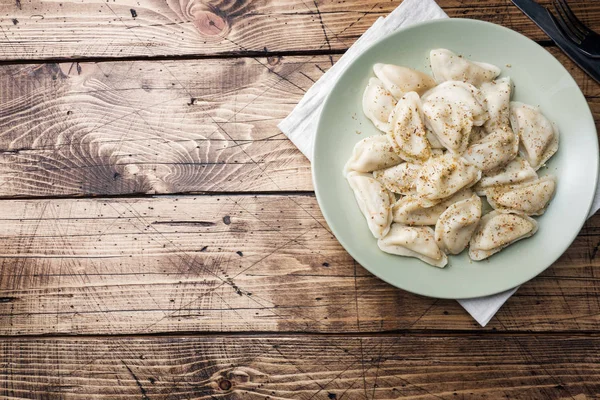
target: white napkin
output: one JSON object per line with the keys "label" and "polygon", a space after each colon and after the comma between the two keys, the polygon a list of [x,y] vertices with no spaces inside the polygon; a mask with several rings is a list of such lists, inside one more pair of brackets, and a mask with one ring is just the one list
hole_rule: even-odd
{"label": "white napkin", "polygon": [[[396,9],[385,18],[380,17],[308,91],[294,109],[278,126],[281,130],[298,148],[311,161],[313,148],[317,125],[324,101],[327,96],[341,74],[350,63],[369,46],[375,41],[400,28],[424,21],[435,19],[448,18],[447,14],[438,6],[434,0],[405,0]],[[457,300],[481,326],[485,326],[512,294],[516,292],[519,287],[494,295],[471,299]],[[593,215],[600,207],[600,195],[597,191],[593,207],[589,216]]]}

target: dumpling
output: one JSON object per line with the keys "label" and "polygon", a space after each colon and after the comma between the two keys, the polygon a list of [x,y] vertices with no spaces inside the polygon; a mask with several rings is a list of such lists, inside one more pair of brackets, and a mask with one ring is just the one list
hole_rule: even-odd
{"label": "dumpling", "polygon": [[459,254],[466,248],[481,218],[482,206],[481,199],[474,193],[470,198],[456,202],[448,207],[440,216],[435,227],[435,237],[437,245],[447,254]]}
{"label": "dumpling", "polygon": [[462,82],[450,81],[444,83],[429,91],[423,97],[423,111],[426,127],[432,131],[444,147],[456,154],[464,152],[469,142],[469,138],[474,127],[483,125],[488,116],[484,103],[484,99],[482,93],[472,85]]}
{"label": "dumpling", "polygon": [[393,221],[399,223],[407,225],[435,225],[438,219],[443,212],[454,203],[470,198],[474,194],[470,189],[466,189],[445,200],[431,207],[426,208],[421,206],[419,197],[413,196],[405,196],[394,203],[392,207],[393,215]]}
{"label": "dumpling", "polygon": [[439,249],[435,242],[434,233],[433,229],[429,227],[409,227],[398,224],[392,224],[390,231],[384,238],[378,240],[378,245],[381,250],[388,253],[403,256],[417,258],[431,265],[442,268],[447,264],[447,255]]}
{"label": "dumpling", "polygon": [[485,191],[490,188],[497,186],[507,185],[511,185],[532,180],[537,179],[537,174],[529,164],[527,161],[519,157],[518,157],[503,167],[488,171],[484,173],[480,181],[476,184],[475,189],[478,195],[485,195]]}
{"label": "dumpling", "polygon": [[427,101],[423,105],[423,111],[427,128],[432,131],[440,144],[444,147],[456,154],[461,154],[466,149],[473,126],[473,115],[467,108],[459,103],[452,103],[440,100]]}
{"label": "dumpling", "polygon": [[389,64],[378,63],[373,66],[373,70],[375,74],[383,84],[383,86],[397,99],[399,99],[406,93],[414,91],[421,95],[436,84],[435,80],[425,73],[405,67]]}
{"label": "dumpling", "polygon": [[469,145],[470,145],[484,138],[487,134],[483,126],[477,127],[479,126],[474,126],[471,132],[469,139]]}
{"label": "dumpling", "polygon": [[416,193],[415,185],[416,179],[422,166],[422,165],[406,162],[390,168],[379,170],[373,172],[373,176],[389,190],[392,192],[407,195]]}
{"label": "dumpling", "polygon": [[512,127],[515,133],[519,135],[521,156],[526,159],[535,170],[539,169],[558,149],[559,137],[557,127],[543,115],[538,108],[525,104],[517,102],[510,102],[510,119]]}
{"label": "dumpling", "polygon": [[481,171],[474,166],[467,164],[463,159],[447,153],[441,156],[429,159],[424,164],[417,179],[416,188],[422,206],[426,207],[430,207],[440,202],[441,200],[450,196],[462,189],[474,185],[481,177]]}
{"label": "dumpling", "polygon": [[[488,115],[485,104],[485,97],[483,93],[474,86],[468,83],[459,81],[446,81],[426,92],[422,97],[423,104],[428,102],[439,101],[456,105],[461,104],[463,109],[469,110],[473,117],[473,125],[478,126],[482,126],[488,118]],[[439,132],[434,131],[439,137]]]}
{"label": "dumpling", "polygon": [[438,83],[451,80],[465,81],[477,86],[485,82],[489,82],[496,78],[501,73],[501,69],[491,64],[470,61],[446,49],[435,49],[430,52],[430,62],[434,77]]}
{"label": "dumpling", "polygon": [[421,102],[419,96],[416,92],[409,92],[399,99],[397,104],[390,116],[389,122],[392,127],[388,134],[396,152],[405,160],[410,161],[423,162],[431,156],[431,150],[429,142],[427,139],[425,129],[422,118]]}
{"label": "dumpling", "polygon": [[510,123],[510,100],[512,89],[512,83],[510,77],[506,77],[490,82],[486,82],[481,85],[481,90],[483,93],[487,103],[487,107],[489,118],[484,125],[487,131],[491,132],[498,128],[502,128],[509,127]]}
{"label": "dumpling", "polygon": [[444,145],[440,142],[436,134],[432,131],[426,127],[426,136],[429,142],[432,149],[445,149]]}
{"label": "dumpling", "polygon": [[468,147],[467,151],[463,154],[463,158],[469,163],[483,171],[487,171],[505,165],[517,156],[519,148],[518,136],[514,134],[510,127],[503,128],[498,128],[494,131]]}
{"label": "dumpling", "polygon": [[361,140],[354,147],[352,156],[345,166],[345,174],[350,171],[369,172],[396,165],[404,161],[395,152],[386,135],[376,135]]}
{"label": "dumpling", "polygon": [[370,230],[375,238],[380,238],[384,236],[388,233],[392,220],[392,204],[394,200],[394,196],[369,174],[352,171],[347,175],[347,179],[351,188],[353,189],[356,200],[361,211],[365,217]]}
{"label": "dumpling", "polygon": [[500,186],[487,190],[486,194],[488,202],[494,209],[498,210],[518,212],[529,215],[542,215],[555,192],[556,186],[556,178],[553,176],[545,176],[536,180],[509,186]]}
{"label": "dumpling", "polygon": [[528,216],[508,213],[502,213],[497,211],[493,211],[482,217],[480,222],[470,241],[469,256],[471,259],[477,261],[485,259],[498,252],[517,241],[531,236],[536,233],[538,226],[537,222]]}
{"label": "dumpling", "polygon": [[394,108],[396,104],[396,100],[389,91],[385,89],[382,82],[377,78],[371,77],[364,93],[362,102],[364,114],[369,118],[378,129],[384,132],[388,131],[390,126],[388,122],[390,113]]}

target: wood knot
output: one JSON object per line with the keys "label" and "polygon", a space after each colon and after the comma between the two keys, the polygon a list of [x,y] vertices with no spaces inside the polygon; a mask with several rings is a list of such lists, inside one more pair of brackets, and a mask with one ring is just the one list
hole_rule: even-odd
{"label": "wood knot", "polygon": [[224,391],[228,391],[231,390],[232,386],[232,385],[231,381],[227,379],[223,379],[218,384],[220,389]]}
{"label": "wood knot", "polygon": [[205,36],[209,36],[226,35],[228,29],[228,25],[227,20],[223,17],[212,11],[208,10],[199,10],[193,13],[193,22],[196,27],[200,33]]}
{"label": "wood knot", "polygon": [[137,192],[143,192],[147,194],[157,194],[172,193],[174,189],[170,183],[166,181],[167,177],[171,172],[169,166],[159,165],[147,165],[140,167],[139,161],[130,156],[117,158],[115,168],[110,176],[114,182],[117,179],[124,181],[129,181],[128,184]]}
{"label": "wood knot", "polygon": [[228,371],[225,373],[226,378],[239,384],[244,383],[251,383],[249,382],[258,383],[262,383],[266,381],[268,377],[267,375],[255,369],[247,367],[239,367]]}
{"label": "wood knot", "polygon": [[268,375],[249,367],[234,367],[229,369],[218,371],[211,377],[212,383],[211,385],[214,390],[223,391],[232,391],[237,389],[235,388],[241,388],[250,389],[268,381]]}
{"label": "wood knot", "polygon": [[281,64],[281,57],[279,56],[271,56],[267,57],[267,63],[271,66],[277,66]]}

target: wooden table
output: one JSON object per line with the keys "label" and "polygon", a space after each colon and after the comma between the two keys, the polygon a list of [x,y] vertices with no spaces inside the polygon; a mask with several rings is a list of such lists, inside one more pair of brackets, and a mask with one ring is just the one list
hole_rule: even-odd
{"label": "wooden table", "polygon": [[[482,328],[454,301],[437,300],[409,294],[385,284],[355,263],[330,233],[313,195],[309,163],[276,127],[309,88],[376,19],[391,12],[400,1],[276,0],[233,1],[117,0],[0,0],[0,266],[0,397],[47,399],[177,399],[200,398],[295,399],[430,398],[591,399],[600,397],[600,215],[590,219],[568,251],[550,269],[518,290],[486,328]],[[508,0],[439,0],[449,16],[481,19],[510,27],[541,43],[574,74],[600,126],[600,86],[574,65],[547,37]],[[600,1],[571,0],[574,10],[587,22],[600,31]]]}

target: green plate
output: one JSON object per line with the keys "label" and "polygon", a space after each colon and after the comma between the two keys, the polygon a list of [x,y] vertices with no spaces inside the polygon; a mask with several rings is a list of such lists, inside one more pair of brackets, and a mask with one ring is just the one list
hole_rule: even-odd
{"label": "green plate", "polygon": [[[594,121],[586,100],[568,71],[546,50],[531,40],[507,28],[481,21],[462,19],[443,19],[412,26],[396,32],[374,44],[353,62],[342,75],[324,104],[315,141],[313,164],[313,177],[317,199],[327,222],[341,244],[365,268],[388,283],[411,292],[431,297],[459,299],[496,294],[528,281],[549,267],[570,245],[582,227],[593,201],[598,173],[598,142]],[[502,76],[510,75],[515,85],[513,100],[539,106],[547,117],[558,124],[560,132],[560,149],[540,174],[551,173],[558,177],[557,192],[546,213],[538,218],[539,230],[532,238],[521,241],[484,261],[471,262],[466,253],[449,257],[449,264],[443,269],[432,267],[418,260],[383,253],[372,236],[342,172],[355,144],[365,137],[380,134],[362,112],[362,94],[372,73],[372,64],[379,62],[408,66],[431,74],[428,58],[429,51],[436,48],[447,48],[472,60],[491,63],[502,68]]]}

